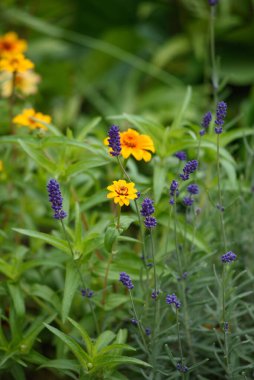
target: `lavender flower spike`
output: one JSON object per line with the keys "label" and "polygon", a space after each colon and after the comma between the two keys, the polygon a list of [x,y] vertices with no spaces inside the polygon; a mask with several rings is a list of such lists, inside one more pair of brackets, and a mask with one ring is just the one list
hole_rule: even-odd
{"label": "lavender flower spike", "polygon": [[189,175],[195,171],[197,169],[198,165],[198,161],[196,160],[191,160],[193,161],[188,161],[183,169],[183,174],[180,174],[180,178],[184,181],[189,179]]}
{"label": "lavender flower spike", "polygon": [[175,153],[174,156],[176,157],[181,161],[185,161],[187,158],[186,152],[182,151],[179,151]]}
{"label": "lavender flower spike", "polygon": [[180,309],[181,303],[178,299],[177,296],[173,293],[172,295],[168,294],[166,297],[166,303],[169,304],[175,304],[175,306],[178,310],[179,307]]}
{"label": "lavender flower spike", "polygon": [[155,210],[153,205],[154,201],[149,198],[145,198],[143,202],[142,203],[142,207],[140,212],[142,216],[146,217],[151,215],[153,214]]}
{"label": "lavender flower spike", "polygon": [[127,273],[123,272],[120,273],[119,281],[122,282],[122,283],[126,288],[130,290],[134,288],[134,286],[131,280],[129,275]]}
{"label": "lavender flower spike", "polygon": [[221,259],[222,263],[230,263],[236,260],[237,256],[236,254],[235,254],[231,251],[230,251],[225,254],[221,256]]}
{"label": "lavender flower spike", "polygon": [[215,123],[216,124],[215,131],[216,134],[221,134],[223,131],[222,127],[224,123],[224,120],[226,116],[227,112],[227,104],[223,101],[222,101],[217,104],[216,114],[216,118]]}
{"label": "lavender flower spike", "polygon": [[51,206],[54,212],[54,218],[58,220],[60,220],[64,219],[67,215],[67,214],[63,209],[62,211],[63,204],[62,206],[63,200],[59,183],[54,179],[50,179],[47,185],[47,188],[49,196],[49,200],[51,204]]}
{"label": "lavender flower spike", "polygon": [[121,153],[120,133],[119,127],[114,125],[112,125],[108,133],[109,138],[108,139],[108,144],[111,149],[110,150],[110,154],[115,157],[120,155]]}
{"label": "lavender flower spike", "polygon": [[203,119],[201,125],[204,128],[200,131],[200,135],[203,136],[207,131],[209,127],[210,123],[212,119],[212,115],[210,111],[206,113],[203,117]]}
{"label": "lavender flower spike", "polygon": [[220,0],[208,0],[209,5],[211,6],[215,6],[218,2]]}

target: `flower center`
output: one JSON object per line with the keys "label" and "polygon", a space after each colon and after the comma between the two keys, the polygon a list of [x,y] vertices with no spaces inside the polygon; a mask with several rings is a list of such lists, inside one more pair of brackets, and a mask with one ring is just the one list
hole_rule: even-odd
{"label": "flower center", "polygon": [[119,186],[117,190],[116,188],[116,193],[119,195],[128,195],[128,188],[125,186]]}
{"label": "flower center", "polygon": [[31,116],[28,118],[30,123],[32,124],[36,124],[36,122],[32,116]]}
{"label": "flower center", "polygon": [[123,140],[123,144],[131,148],[135,148],[137,146],[137,142],[135,137],[133,136],[125,136]]}
{"label": "flower center", "polygon": [[5,42],[2,42],[2,45],[3,49],[9,51],[13,49],[13,44],[7,41],[3,41]]}

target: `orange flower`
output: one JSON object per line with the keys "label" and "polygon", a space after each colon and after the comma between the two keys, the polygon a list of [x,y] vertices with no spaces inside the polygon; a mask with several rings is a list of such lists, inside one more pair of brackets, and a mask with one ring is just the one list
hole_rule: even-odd
{"label": "orange flower", "polygon": [[[143,159],[146,162],[150,161],[152,157],[150,151],[154,153],[155,151],[153,140],[147,135],[141,135],[136,131],[132,129],[128,129],[128,130],[124,132],[120,132],[121,151],[121,155],[126,159],[131,155],[133,155],[135,159],[139,161]],[[108,146],[108,138],[104,138],[104,144]]]}
{"label": "orange flower", "polygon": [[51,117],[35,111],[35,110],[31,108],[32,109],[24,109],[22,113],[18,115],[13,118],[13,123],[18,124],[22,126],[25,126],[33,130],[37,128],[38,128],[46,130],[49,129],[43,124],[41,122],[49,124],[51,121]]}
{"label": "orange flower", "polygon": [[106,188],[110,191],[107,195],[107,198],[114,198],[114,203],[119,203],[120,206],[126,205],[128,206],[130,202],[130,200],[136,199],[137,197],[137,191],[134,186],[136,185],[132,182],[128,183],[124,180],[117,180],[119,181],[114,181],[112,182],[114,183]]}
{"label": "orange flower", "polygon": [[140,134],[136,131],[132,129],[128,129],[127,131],[120,133],[120,138],[122,151],[121,152],[122,156],[126,159],[132,154],[137,161],[144,159],[147,162],[151,160],[151,153],[147,151],[155,152],[154,144],[152,140],[149,136]]}
{"label": "orange flower", "polygon": [[[26,96],[37,93],[37,85],[40,81],[40,76],[32,71],[33,70],[29,70],[21,73],[17,73],[15,77],[15,89],[21,93],[22,95]],[[12,93],[13,79],[13,74],[9,72],[5,71],[0,74],[1,89],[1,93],[3,97],[10,97]]]}
{"label": "orange flower", "polygon": [[33,68],[34,66],[33,62],[28,59],[25,58],[23,54],[19,53],[21,54],[6,54],[0,61],[0,69],[1,71],[16,72],[16,73],[25,72],[25,71]]}
{"label": "orange flower", "polygon": [[9,53],[17,54],[18,53],[23,53],[27,48],[27,44],[25,40],[21,39],[19,39],[17,34],[14,32],[8,32],[8,33],[0,37],[0,54],[1,56]]}

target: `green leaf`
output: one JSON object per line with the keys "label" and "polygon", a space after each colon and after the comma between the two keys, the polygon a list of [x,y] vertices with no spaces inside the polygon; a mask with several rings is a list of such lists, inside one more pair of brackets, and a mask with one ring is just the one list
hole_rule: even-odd
{"label": "green leaf", "polygon": [[113,246],[119,235],[119,231],[114,227],[108,227],[105,233],[104,238],[104,246],[107,251],[110,252],[112,251]]}
{"label": "green leaf", "polygon": [[62,370],[70,370],[74,371],[79,372],[80,367],[79,364],[77,364],[76,360],[66,359],[67,358],[63,359],[48,360],[47,363],[41,365],[39,368],[52,368]]}
{"label": "green leaf", "polygon": [[64,290],[62,305],[62,318],[63,322],[65,322],[69,314],[72,302],[79,283],[80,279],[77,269],[77,268],[73,261],[69,261],[66,266],[66,272]]}
{"label": "green leaf", "polygon": [[8,283],[7,286],[12,299],[15,311],[18,317],[22,318],[25,314],[25,306],[23,294],[21,290],[17,284],[14,284]]}
{"label": "green leaf", "polygon": [[59,330],[47,324],[45,324],[46,327],[66,344],[76,357],[84,370],[87,374],[88,370],[89,357],[79,344],[73,339],[75,338],[70,337]]}
{"label": "green leaf", "polygon": [[48,234],[35,231],[31,230],[22,229],[18,228],[13,228],[13,230],[24,235],[42,240],[51,245],[70,255],[71,254],[67,243],[65,240],[59,238]]}
{"label": "green leaf", "polygon": [[35,149],[28,145],[25,141],[21,140],[18,140],[18,141],[20,145],[23,149],[38,165],[42,167],[48,172],[51,174],[54,174],[56,170],[56,167],[54,163],[52,162],[44,155],[39,151]]}
{"label": "green leaf", "polygon": [[93,352],[93,344],[88,334],[84,328],[79,324],[77,322],[70,318],[68,318],[68,319],[73,326],[78,330],[80,334],[83,339],[86,346],[87,351],[89,356],[92,356]]}
{"label": "green leaf", "polygon": [[111,331],[104,331],[97,339],[95,345],[95,351],[99,352],[101,349],[105,347],[112,342],[115,337],[115,334]]}
{"label": "green leaf", "polygon": [[155,203],[158,203],[160,199],[165,185],[167,170],[167,168],[162,161],[158,161],[156,160],[154,165],[153,180],[153,190]]}
{"label": "green leaf", "polygon": [[177,115],[171,126],[172,131],[173,130],[181,127],[183,117],[189,105],[191,99],[192,93],[192,89],[189,85],[187,88],[185,97],[182,105],[181,108],[177,114]]}
{"label": "green leaf", "polygon": [[92,121],[85,126],[83,128],[77,138],[78,141],[82,141],[87,135],[88,134],[98,125],[102,118],[100,117],[95,117],[97,118],[92,119]]}

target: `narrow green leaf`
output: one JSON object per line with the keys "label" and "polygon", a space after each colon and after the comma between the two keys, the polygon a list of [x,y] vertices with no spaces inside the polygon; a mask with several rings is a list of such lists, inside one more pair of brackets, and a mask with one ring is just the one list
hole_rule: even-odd
{"label": "narrow green leaf", "polygon": [[93,348],[93,343],[90,338],[87,332],[82,326],[72,319],[70,318],[68,318],[68,319],[73,326],[78,330],[83,339],[86,346],[87,351],[89,356],[93,355],[92,354]]}
{"label": "narrow green leaf", "polygon": [[66,344],[76,357],[80,363],[85,372],[87,373],[88,369],[89,358],[87,354],[82,348],[74,339],[75,338],[70,337],[59,330],[47,324],[45,324],[46,327]]}
{"label": "narrow green leaf", "polygon": [[13,228],[13,230],[24,235],[42,240],[51,245],[70,255],[71,254],[67,243],[66,241],[57,237],[44,233],[43,233],[36,231],[23,229],[17,228]]}
{"label": "narrow green leaf", "polygon": [[52,162],[44,155],[39,151],[33,148],[23,140],[19,140],[18,142],[23,149],[38,165],[42,167],[46,170],[51,174],[54,174],[56,169],[56,167],[54,163]]}
{"label": "narrow green leaf", "polygon": [[25,306],[23,294],[21,290],[18,285],[19,284],[14,284],[8,283],[7,286],[12,299],[15,311],[18,317],[22,318],[25,314]]}
{"label": "narrow green leaf", "polygon": [[72,302],[80,280],[79,275],[77,271],[77,269],[73,261],[69,261],[67,264],[66,268],[66,272],[64,290],[62,305],[62,318],[63,322],[65,322],[69,314]]}
{"label": "narrow green leaf", "polygon": [[105,347],[112,342],[116,335],[111,331],[104,331],[97,339],[95,345],[95,351],[99,352],[101,349]]}

